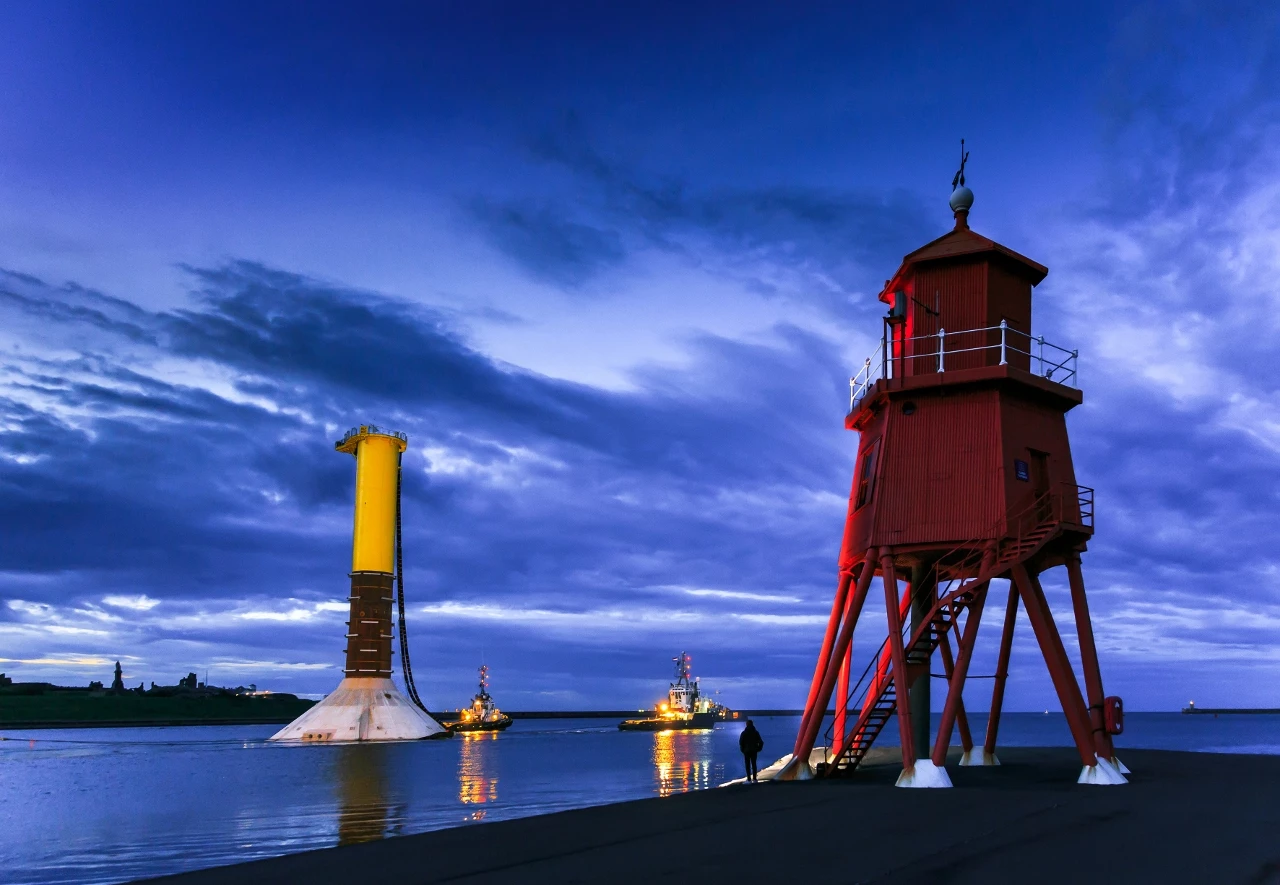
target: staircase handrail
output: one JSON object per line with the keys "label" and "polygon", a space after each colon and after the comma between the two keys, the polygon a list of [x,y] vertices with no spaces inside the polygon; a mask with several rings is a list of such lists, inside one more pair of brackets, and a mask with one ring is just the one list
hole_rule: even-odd
{"label": "staircase handrail", "polygon": [[[860,713],[865,704],[866,695],[871,685],[869,681],[864,688],[863,684],[875,667],[888,643],[887,636],[871,657],[869,663],[860,676],[857,683],[849,690],[848,696],[845,700],[845,712],[853,709],[850,704],[855,694],[861,688],[862,692],[857,709]],[[832,736],[834,728],[834,720],[824,733],[829,742]],[[828,744],[828,752],[830,748]]]}

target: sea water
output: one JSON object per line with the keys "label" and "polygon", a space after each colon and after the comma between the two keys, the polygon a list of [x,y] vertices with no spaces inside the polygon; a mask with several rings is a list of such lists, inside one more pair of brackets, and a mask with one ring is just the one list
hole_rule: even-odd
{"label": "sea water", "polygon": [[[0,883],[110,883],[294,852],[605,803],[712,788],[743,773],[737,742],[742,723],[720,723],[712,732],[620,732],[612,720],[519,720],[505,733],[381,745],[282,746],[266,742],[275,726],[0,731]],[[1129,714],[1118,747],[1280,754],[1280,716]],[[1062,714],[1007,714],[1001,719],[1000,744],[1006,746],[1070,746],[1070,736]],[[791,750],[799,717],[760,717],[755,720],[765,742],[761,767]],[[895,745],[898,739],[891,723],[877,744]],[[986,721],[977,716],[972,723],[979,744]]]}

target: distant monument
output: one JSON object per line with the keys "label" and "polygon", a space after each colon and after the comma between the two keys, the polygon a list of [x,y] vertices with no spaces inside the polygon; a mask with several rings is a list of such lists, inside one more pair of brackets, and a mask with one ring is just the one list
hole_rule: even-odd
{"label": "distant monument", "polygon": [[113,682],[111,687],[111,691],[121,693],[125,691],[122,679],[122,670],[120,662],[116,660],[115,665]]}

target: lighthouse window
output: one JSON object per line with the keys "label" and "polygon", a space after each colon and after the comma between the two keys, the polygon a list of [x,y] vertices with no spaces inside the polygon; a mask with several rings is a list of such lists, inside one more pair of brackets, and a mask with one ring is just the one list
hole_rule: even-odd
{"label": "lighthouse window", "polygon": [[913,415],[917,409],[916,404],[912,401],[908,401],[902,404],[902,413],[907,416]]}
{"label": "lighthouse window", "polygon": [[861,508],[873,498],[874,490],[879,439],[863,450],[861,458],[861,469],[859,473],[858,486],[855,509]]}
{"label": "lighthouse window", "polygon": [[1015,460],[1014,464],[1015,468],[1015,476],[1018,481],[1029,481],[1029,466],[1028,462],[1021,460]]}

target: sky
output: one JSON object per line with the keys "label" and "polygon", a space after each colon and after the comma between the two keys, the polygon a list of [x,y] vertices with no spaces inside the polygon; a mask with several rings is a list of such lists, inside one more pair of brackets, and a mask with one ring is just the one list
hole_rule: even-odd
{"label": "sky", "polygon": [[[465,705],[481,661],[491,666],[494,697],[508,709],[636,708],[658,700],[681,650],[719,700],[736,707],[802,707],[828,611],[857,441],[843,426],[849,379],[880,335],[878,290],[906,254],[952,227],[946,200],[965,137],[974,229],[1051,268],[1034,295],[1034,330],[1078,352],[1085,403],[1067,416],[1078,478],[1097,490],[1097,532],[1083,561],[1107,690],[1133,710],[1173,710],[1185,704],[1280,706],[1280,329],[1280,10],[1273,3],[971,4],[561,3],[557,4],[65,3],[40,0],[0,4],[0,463],[0,669],[16,679],[85,684],[121,661],[127,682],[172,684],[184,675],[320,696],[341,678],[354,464],[332,446],[348,427],[369,422],[406,431],[405,577],[416,684],[430,706]],[[1025,618],[1017,634],[1006,708],[1032,711],[1058,706]],[[1064,575],[1044,575],[1053,613],[1076,655]],[[972,674],[992,672],[999,629],[993,615],[982,630]],[[854,643],[869,655],[884,614],[872,605]],[[965,696],[981,708],[990,683],[976,679]]]}

